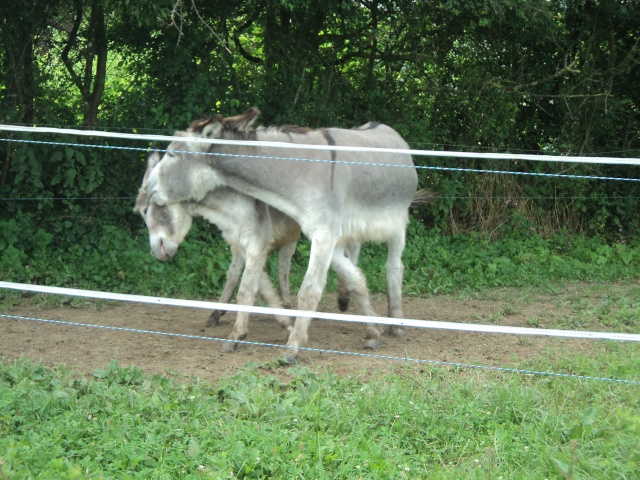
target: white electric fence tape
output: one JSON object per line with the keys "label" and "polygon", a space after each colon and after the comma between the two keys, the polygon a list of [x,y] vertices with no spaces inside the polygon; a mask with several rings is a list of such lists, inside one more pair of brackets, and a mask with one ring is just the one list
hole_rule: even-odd
{"label": "white electric fence tape", "polygon": [[392,149],[325,145],[315,145],[274,142],[226,140],[189,137],[179,137],[163,135],[139,134],[134,134],[89,130],[68,129],[47,127],[31,127],[0,124],[0,131],[28,132],[33,133],[48,133],[81,136],[113,138],[159,142],[170,142],[174,141],[249,146],[258,146],[276,148],[341,151],[353,151],[375,153],[381,152],[422,156],[463,158],[484,159],[517,160],[602,164],[625,165],[640,165],[640,158],[592,157],[542,155],[444,151],[403,149]]}
{"label": "white electric fence tape", "polygon": [[640,334],[545,329],[462,323],[381,317],[371,317],[355,315],[293,310],[219,303],[215,302],[176,299],[85,290],[4,282],[0,282],[0,288],[24,291],[99,299],[124,301],[160,305],[187,307],[215,310],[240,311],[261,314],[309,317],[318,319],[360,323],[370,322],[379,324],[423,328],[464,331],[480,333],[492,333],[559,337],[640,342]]}

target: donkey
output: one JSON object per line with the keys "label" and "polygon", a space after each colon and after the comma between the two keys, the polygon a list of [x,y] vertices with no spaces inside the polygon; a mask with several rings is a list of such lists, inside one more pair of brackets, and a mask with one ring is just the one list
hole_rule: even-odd
{"label": "donkey", "polygon": [[[190,229],[194,215],[203,217],[218,227],[232,251],[232,260],[227,273],[225,285],[219,303],[229,303],[247,261],[259,268],[256,290],[261,294],[268,306],[275,308],[290,308],[289,274],[291,261],[300,233],[300,226],[289,217],[257,200],[239,193],[229,188],[220,188],[199,202],[184,202],[161,206],[149,202],[149,197],[143,186],[139,191],[134,210],[141,214],[148,228],[152,255],[161,261],[165,261],[174,255]],[[267,255],[279,248],[279,283],[282,300],[275,291],[268,275],[264,270]],[[238,304],[253,305],[254,295],[252,280],[243,278],[238,294]],[[229,338],[233,340],[245,339],[247,333],[248,313],[239,311],[237,321]],[[148,159],[145,180],[160,161],[159,152],[152,152]],[[217,310],[212,312],[206,326],[216,326],[224,311]],[[276,316],[277,323],[291,331],[292,322],[290,317]],[[236,344],[225,343],[222,350],[232,350]]]}
{"label": "donkey", "polygon": [[[210,192],[222,187],[229,187],[260,200],[294,219],[311,242],[309,266],[298,294],[298,309],[315,312],[326,283],[327,273],[330,264],[344,280],[346,287],[356,300],[361,313],[373,319],[376,315],[371,305],[364,276],[347,254],[347,246],[368,241],[386,242],[388,247],[386,266],[389,316],[402,319],[402,252],[404,248],[409,206],[415,201],[418,178],[410,154],[372,153],[352,151],[294,149],[251,145],[252,141],[284,142],[293,144],[354,146],[408,149],[408,145],[396,131],[384,124],[370,123],[354,129],[325,128],[316,130],[285,127],[254,128],[253,124],[261,113],[256,107],[228,119],[218,115],[208,119],[194,122],[187,133],[200,138],[249,141],[245,146],[224,143],[211,145],[201,142],[173,142],[157,167],[153,169],[143,185],[149,196],[150,202],[162,206],[189,200],[199,202]],[[298,348],[308,343],[309,317],[297,317],[287,343],[290,348],[284,359],[290,362],[296,359]],[[364,348],[378,348],[380,340],[380,331],[374,323],[368,323]],[[402,336],[402,328],[393,326],[389,331],[392,336]],[[363,162],[396,165],[394,166],[362,166]],[[305,160],[292,162],[292,157]]]}

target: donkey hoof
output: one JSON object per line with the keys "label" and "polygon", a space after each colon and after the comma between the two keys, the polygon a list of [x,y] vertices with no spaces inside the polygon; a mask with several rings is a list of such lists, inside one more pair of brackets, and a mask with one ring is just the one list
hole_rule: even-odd
{"label": "donkey hoof", "polygon": [[220,318],[227,312],[220,310],[214,310],[210,315],[206,323],[207,327],[211,327],[216,326],[219,324]]}
{"label": "donkey hoof", "polygon": [[237,345],[238,344],[233,341],[225,341],[222,346],[221,348],[221,352],[224,353],[231,353],[237,349]]}
{"label": "donkey hoof", "polygon": [[338,299],[338,307],[341,312],[345,312],[349,309],[350,299],[349,297],[342,297]]}
{"label": "donkey hoof", "polygon": [[298,352],[297,348],[293,349],[288,349],[287,352],[282,354],[279,360],[279,362],[283,365],[291,365],[296,363],[297,356]]}
{"label": "donkey hoof", "polygon": [[296,356],[294,355],[282,355],[279,360],[279,364],[285,366],[294,365],[296,362]]}
{"label": "donkey hoof", "polygon": [[380,344],[380,343],[379,339],[374,338],[372,339],[368,339],[365,341],[364,348],[367,349],[375,350],[379,348]]}
{"label": "donkey hoof", "polygon": [[397,338],[403,338],[404,336],[404,331],[401,327],[395,326],[391,326],[389,330],[390,337],[391,336]]}

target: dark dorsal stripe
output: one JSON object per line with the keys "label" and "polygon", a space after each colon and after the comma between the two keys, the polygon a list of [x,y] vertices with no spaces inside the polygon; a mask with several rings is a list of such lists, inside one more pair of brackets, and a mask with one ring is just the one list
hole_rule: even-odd
{"label": "dark dorsal stripe", "polygon": [[[334,179],[334,175],[336,156],[336,150],[330,150],[331,156],[331,189],[333,190]],[[326,140],[328,145],[335,146],[336,144],[334,139],[329,132],[325,128],[320,130]]]}

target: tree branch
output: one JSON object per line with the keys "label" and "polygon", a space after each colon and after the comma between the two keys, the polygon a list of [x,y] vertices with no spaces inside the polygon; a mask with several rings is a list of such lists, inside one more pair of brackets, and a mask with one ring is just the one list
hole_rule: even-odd
{"label": "tree branch", "polygon": [[[171,22],[167,25],[170,27],[175,27],[179,34],[177,44],[179,44],[183,34],[182,27],[183,21],[182,8],[185,0],[177,0],[172,8],[170,16]],[[201,15],[193,0],[191,0],[191,8],[195,13],[199,21],[220,43],[229,55],[233,55],[233,52],[229,48],[227,42],[216,32],[208,24]],[[175,21],[177,16],[179,19],[179,24]],[[181,13],[178,13],[179,9]]]}
{"label": "tree branch", "polygon": [[80,1],[76,0],[75,4],[76,10],[76,15],[72,29],[68,36],[67,41],[61,55],[64,64],[71,77],[72,80],[78,89],[82,91],[83,87],[82,81],[73,68],[73,64],[69,58],[69,53],[74,43],[78,33],[82,19],[83,13],[83,8]]}
{"label": "tree branch", "polygon": [[[101,101],[105,86],[108,52],[104,12],[101,6],[96,1],[92,8],[92,24],[95,29],[93,33],[93,38],[97,63],[96,74],[93,78],[93,90],[90,95],[91,115],[90,124],[93,125],[97,124],[97,115],[98,107]],[[93,68],[93,60],[90,67]]]}
{"label": "tree branch", "polygon": [[487,85],[506,91],[518,92],[524,89],[540,86],[567,74],[572,73],[578,73],[579,71],[574,69],[577,60],[575,58],[571,63],[567,64],[567,58],[565,55],[565,66],[549,76],[535,81],[523,84],[519,84],[514,86],[505,86],[494,80],[488,80]]}
{"label": "tree branch", "polygon": [[249,19],[240,26],[237,29],[233,36],[234,43],[242,56],[249,61],[256,64],[263,64],[264,60],[258,57],[255,57],[245,50],[241,43],[240,38],[240,34],[245,30],[251,26],[261,11],[258,10],[255,14],[249,17]]}
{"label": "tree branch", "polygon": [[233,52],[229,48],[225,41],[218,33],[214,31],[202,17],[200,13],[195,4],[195,0],[191,0],[192,8],[195,12],[201,24],[205,26],[210,32],[213,36],[217,38],[220,43],[227,52],[228,54],[233,55]]}

